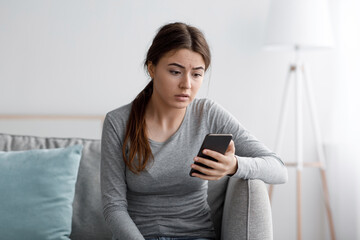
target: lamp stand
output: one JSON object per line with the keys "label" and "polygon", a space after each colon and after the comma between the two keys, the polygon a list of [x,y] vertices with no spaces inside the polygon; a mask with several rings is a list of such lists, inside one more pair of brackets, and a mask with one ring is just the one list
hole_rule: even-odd
{"label": "lamp stand", "polygon": [[[302,195],[302,183],[301,185],[303,167],[314,167],[319,168],[321,176],[325,205],[330,229],[331,239],[336,240],[333,221],[331,210],[330,208],[329,195],[327,184],[325,158],[324,150],[322,144],[319,123],[318,123],[312,91],[309,79],[305,65],[297,58],[296,63],[290,65],[287,75],[280,115],[280,120],[277,135],[275,149],[274,147],[275,152],[279,152],[280,145],[283,139],[285,122],[285,117],[287,114],[289,93],[290,91],[290,86],[294,81],[295,87],[295,115],[296,123],[295,121],[296,133],[296,162],[289,163],[285,163],[286,166],[291,167],[297,167],[297,192],[296,190],[297,198],[297,239],[302,240],[302,203],[301,199]],[[309,106],[312,124],[315,137],[318,161],[314,162],[303,162],[303,93],[303,88],[305,91]],[[273,185],[270,185],[269,190],[269,197],[271,201],[273,190]],[[299,52],[297,48],[295,52]]]}

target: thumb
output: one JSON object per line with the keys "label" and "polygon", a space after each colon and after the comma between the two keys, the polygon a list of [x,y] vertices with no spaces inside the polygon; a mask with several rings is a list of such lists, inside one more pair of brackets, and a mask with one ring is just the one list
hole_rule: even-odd
{"label": "thumb", "polygon": [[235,152],[235,145],[233,140],[232,139],[225,153],[225,155],[230,154],[234,154]]}

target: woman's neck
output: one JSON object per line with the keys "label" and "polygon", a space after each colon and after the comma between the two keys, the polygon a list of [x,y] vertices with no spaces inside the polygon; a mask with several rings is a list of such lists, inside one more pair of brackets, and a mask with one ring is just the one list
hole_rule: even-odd
{"label": "woman's neck", "polygon": [[179,128],[185,116],[186,108],[179,109],[164,105],[157,101],[153,98],[151,98],[147,106],[145,114],[145,118],[147,129],[147,134],[149,139],[159,142],[164,142],[176,132]]}

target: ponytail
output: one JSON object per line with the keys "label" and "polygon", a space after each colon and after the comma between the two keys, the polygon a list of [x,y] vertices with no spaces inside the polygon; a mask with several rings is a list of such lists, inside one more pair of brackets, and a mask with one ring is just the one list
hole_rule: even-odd
{"label": "ponytail", "polygon": [[[126,128],[125,139],[123,145],[122,152],[124,161],[128,168],[134,173],[138,173],[144,170],[149,160],[153,158],[146,131],[146,127],[145,116],[146,107],[151,97],[153,90],[153,80],[151,80],[147,86],[141,91],[133,101],[128,120]],[[137,157],[137,163],[134,162]]]}

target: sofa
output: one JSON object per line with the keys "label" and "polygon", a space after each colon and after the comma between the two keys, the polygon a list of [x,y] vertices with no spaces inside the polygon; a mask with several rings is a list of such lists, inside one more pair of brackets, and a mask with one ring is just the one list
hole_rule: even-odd
{"label": "sofa", "polygon": [[[102,213],[100,186],[100,139],[66,138],[41,137],[33,136],[26,136],[6,134],[0,134],[0,151],[5,152],[21,151],[33,149],[51,149],[64,148],[76,145],[82,145],[82,152],[75,184],[74,196],[72,204],[71,227],[71,235],[61,239],[86,240],[111,240],[111,233],[105,223]],[[261,180],[246,180],[231,178],[223,178],[222,180],[209,182],[208,195],[208,200],[212,213],[212,218],[217,236],[217,239],[231,240],[236,239],[243,239],[260,240],[272,239],[272,223],[271,208],[266,186]],[[0,236],[4,235],[0,228]],[[5,217],[0,215],[0,219]]]}

